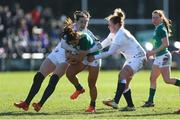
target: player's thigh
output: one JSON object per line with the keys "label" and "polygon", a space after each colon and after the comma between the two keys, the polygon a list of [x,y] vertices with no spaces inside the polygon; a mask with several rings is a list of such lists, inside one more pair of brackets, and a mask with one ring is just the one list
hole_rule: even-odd
{"label": "player's thigh", "polygon": [[46,76],[52,72],[53,72],[56,66],[50,61],[52,60],[50,60],[47,58],[46,58],[41,65],[39,71],[45,76]]}
{"label": "player's thigh", "polygon": [[152,68],[150,78],[151,81],[156,81],[159,76],[161,72],[159,66],[157,65],[152,65]]}
{"label": "player's thigh", "polygon": [[73,75],[73,76],[78,74],[80,72],[84,70],[86,66],[82,63],[80,62],[76,64],[70,64],[68,68],[67,67],[66,75],[67,77]]}
{"label": "player's thigh", "polygon": [[161,72],[163,79],[163,80],[167,81],[165,80],[169,80],[170,76],[171,69],[170,66],[166,66],[168,67],[163,67],[159,70],[161,70]]}
{"label": "player's thigh", "polygon": [[125,65],[121,70],[119,74],[119,79],[121,80],[126,79],[127,80],[131,80],[131,79],[134,74],[133,70],[129,65]]}
{"label": "player's thigh", "polygon": [[95,66],[89,66],[88,69],[89,73],[88,78],[88,84],[91,86],[95,86],[96,82],[97,81],[100,68],[99,66],[93,67]]}
{"label": "player's thigh", "polygon": [[53,73],[59,76],[60,77],[62,77],[65,73],[67,69],[68,65],[68,63],[64,62],[62,63],[58,63],[56,66],[56,68]]}

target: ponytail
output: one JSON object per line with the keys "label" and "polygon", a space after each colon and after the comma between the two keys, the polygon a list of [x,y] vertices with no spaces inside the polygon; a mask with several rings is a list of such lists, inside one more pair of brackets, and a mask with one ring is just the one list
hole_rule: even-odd
{"label": "ponytail", "polygon": [[118,9],[115,9],[113,14],[109,15],[106,19],[109,21],[111,21],[115,24],[119,23],[121,25],[125,24],[124,23],[125,18],[125,14],[122,10],[121,8],[116,8]]}

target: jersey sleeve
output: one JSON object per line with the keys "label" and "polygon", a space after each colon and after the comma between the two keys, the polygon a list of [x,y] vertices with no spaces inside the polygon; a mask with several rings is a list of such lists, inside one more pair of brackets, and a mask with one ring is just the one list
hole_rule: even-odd
{"label": "jersey sleeve", "polygon": [[114,34],[110,33],[107,37],[107,38],[102,41],[101,44],[102,48],[107,48],[105,47],[110,46],[114,37]]}
{"label": "jersey sleeve", "polygon": [[111,45],[108,51],[107,52],[103,52],[100,54],[94,56],[96,60],[97,59],[100,59],[108,57],[108,56],[116,54],[117,50],[118,52],[119,46],[115,44],[111,44]]}
{"label": "jersey sleeve", "polygon": [[79,44],[80,50],[84,50],[85,51],[90,49],[91,48],[91,44],[93,44],[93,40],[87,35],[85,33],[85,36],[84,34],[80,40]]}

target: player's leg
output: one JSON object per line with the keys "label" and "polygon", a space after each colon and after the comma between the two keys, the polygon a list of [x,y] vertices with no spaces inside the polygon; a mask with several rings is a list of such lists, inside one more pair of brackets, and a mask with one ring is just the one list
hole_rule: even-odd
{"label": "player's leg", "polygon": [[161,65],[160,69],[162,74],[163,80],[166,82],[164,83],[170,84],[177,85],[175,86],[180,86],[180,80],[175,78],[170,78],[171,69],[171,65],[172,57],[170,53],[168,53],[161,56]]}
{"label": "player's leg", "polygon": [[88,84],[89,88],[90,96],[91,99],[89,108],[85,111],[87,112],[95,112],[96,103],[97,93],[96,83],[98,76],[100,68],[99,66],[95,67],[93,66],[89,66],[88,69],[89,73],[88,80]]}
{"label": "player's leg", "polygon": [[133,72],[132,76],[130,76],[125,80],[127,81],[125,91],[123,93],[125,99],[127,103],[127,106],[124,108],[120,110],[123,111],[134,111],[135,109],[133,101],[131,94],[131,90],[129,86],[130,83],[134,74],[140,70],[143,66],[146,60],[146,58],[144,57],[140,58],[134,58],[126,62],[126,65],[130,66],[133,71]]}
{"label": "player's leg", "polygon": [[68,68],[66,72],[66,75],[69,81],[75,86],[76,90],[70,97],[71,99],[75,99],[81,94],[85,92],[84,88],[82,87],[78,80],[77,76],[76,75],[80,72],[84,70],[86,66],[82,63],[80,62],[76,64],[71,64]]}
{"label": "player's leg", "polygon": [[171,69],[168,65],[168,67],[163,67],[161,68],[161,72],[163,79],[165,82],[165,83],[170,84],[172,84],[180,87],[180,80],[176,78],[170,78]]}
{"label": "player's leg", "polygon": [[41,99],[38,103],[34,103],[33,105],[34,109],[38,112],[43,105],[46,101],[52,94],[54,91],[59,80],[59,78],[60,78],[64,75],[66,70],[68,66],[68,64],[66,63],[61,63],[56,65],[56,69],[54,70],[53,74],[50,78],[49,83],[45,90]]}
{"label": "player's leg", "polygon": [[25,110],[28,110],[28,107],[30,103],[34,97],[38,92],[45,77],[55,69],[55,66],[47,57],[43,62],[40,67],[39,72],[36,73],[33,79],[33,83],[30,90],[28,95],[26,99],[25,100],[25,101],[18,103],[14,103],[15,106],[21,108]]}
{"label": "player's leg", "polygon": [[104,104],[108,106],[112,107],[116,109],[119,107],[117,106],[122,95],[125,89],[127,81],[127,78],[128,80],[130,76],[133,76],[133,71],[131,67],[127,65],[125,65],[122,69],[120,73],[119,74],[118,78],[118,82],[115,96],[113,100],[105,101],[103,101]]}
{"label": "player's leg", "polygon": [[[130,76],[128,80],[127,78],[127,81],[125,89],[123,93],[123,95],[126,101],[127,105],[127,107],[125,108],[129,108],[129,110],[135,110],[134,105],[131,94],[131,90],[129,86],[131,79],[132,81],[132,75],[131,78]],[[130,109],[130,108],[131,108],[132,109]]]}
{"label": "player's leg", "polygon": [[153,107],[154,105],[154,98],[156,90],[156,86],[157,80],[161,72],[159,68],[159,66],[155,65],[153,65],[152,68],[150,78],[150,86],[149,95],[148,99],[142,107]]}

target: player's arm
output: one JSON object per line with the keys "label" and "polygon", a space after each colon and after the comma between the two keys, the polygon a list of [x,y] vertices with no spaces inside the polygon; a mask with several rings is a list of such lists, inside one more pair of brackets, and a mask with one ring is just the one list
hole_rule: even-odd
{"label": "player's arm", "polygon": [[115,44],[112,44],[107,52],[102,52],[101,54],[97,55],[94,56],[94,59],[100,59],[105,58],[111,55],[116,54],[117,50],[118,52],[119,46]]}
{"label": "player's arm", "polygon": [[100,43],[98,43],[92,47],[92,48],[87,51],[88,53],[92,53],[102,49],[106,48],[106,47],[111,45],[112,41],[111,32],[106,39],[105,39]]}
{"label": "player's arm", "polygon": [[162,43],[160,47],[154,50],[155,54],[161,51],[169,46],[169,41],[167,37],[165,37],[162,39]]}
{"label": "player's arm", "polygon": [[146,57],[148,57],[152,56],[161,51],[169,46],[169,41],[167,37],[163,37],[165,38],[162,38],[162,43],[160,47],[151,51],[148,51],[146,55],[148,56]]}
{"label": "player's arm", "polygon": [[174,50],[176,51],[172,51],[171,54],[179,54],[180,56],[180,50]]}
{"label": "player's arm", "polygon": [[83,61],[83,58],[87,56],[88,52],[87,54],[87,51],[80,50],[79,52],[78,50],[78,54],[74,55],[75,54],[70,54],[69,59],[71,59],[75,61],[79,62]]}

